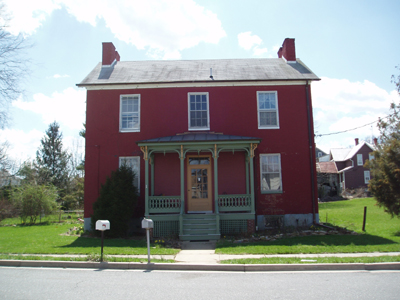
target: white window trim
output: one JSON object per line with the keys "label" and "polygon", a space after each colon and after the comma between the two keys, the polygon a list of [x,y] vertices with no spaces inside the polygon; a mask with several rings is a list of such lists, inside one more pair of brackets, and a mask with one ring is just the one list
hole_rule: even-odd
{"label": "white window trim", "polygon": [[[364,171],[364,180],[365,184],[368,184],[370,180],[370,171]],[[368,177],[368,181],[367,179]]]}
{"label": "white window trim", "polygon": [[[278,98],[277,91],[257,91],[257,113],[258,125],[258,129],[279,129],[279,111]],[[265,125],[261,126],[260,123],[260,118],[259,99],[259,94],[263,94],[261,93],[273,93],[275,94],[276,104],[276,112],[277,124],[275,125],[267,126]],[[262,111],[264,111],[263,109]]]}
{"label": "white window trim", "polygon": [[[188,93],[188,129],[189,131],[206,130],[210,130],[210,119],[209,100],[209,93],[207,92],[191,92],[193,93]],[[190,111],[191,113],[190,106],[190,96],[193,95],[206,95],[207,99],[207,126],[205,127],[191,127],[190,124]]]}
{"label": "white window trim", "polygon": [[359,166],[363,166],[363,155],[361,154],[357,154],[357,165]]}
{"label": "white window trim", "polygon": [[[140,132],[141,111],[141,99],[140,94],[122,94],[124,95],[120,95],[120,106],[119,111],[120,109],[119,120],[119,132]],[[123,129],[122,126],[122,102],[124,97],[138,97],[138,128],[131,128]]]}
{"label": "white window trim", "polygon": [[137,164],[138,168],[137,173],[135,170],[135,174],[137,178],[138,185],[137,188],[139,194],[140,192],[140,156],[123,156],[119,157],[119,167],[123,166],[122,165],[122,161],[125,159],[133,159],[137,160]]}
{"label": "white window trim", "polygon": [[[260,189],[262,194],[281,193],[282,193],[283,189],[282,174],[282,170],[281,155],[278,153],[272,153],[268,154],[260,154],[260,158],[259,156],[260,161],[259,166],[260,164]],[[277,156],[279,157],[280,177],[280,189],[274,190],[263,190],[262,187],[263,182],[262,181],[262,173],[263,175],[262,168],[262,157],[264,156]]]}

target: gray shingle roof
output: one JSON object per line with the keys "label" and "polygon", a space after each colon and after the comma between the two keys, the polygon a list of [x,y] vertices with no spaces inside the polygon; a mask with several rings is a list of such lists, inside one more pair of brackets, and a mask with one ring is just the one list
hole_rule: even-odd
{"label": "gray shingle roof", "polygon": [[[255,59],[231,59],[209,60],[182,60],[174,61],[170,60],[154,61],[122,61],[118,62],[112,67],[102,67],[100,62],[78,86],[98,85],[107,84],[130,84],[187,82],[250,81],[293,80],[319,80],[319,78],[313,73],[298,59],[296,63],[288,63],[284,60],[280,58],[271,58],[267,59],[263,58]],[[210,68],[212,68],[213,80],[210,76]]]}

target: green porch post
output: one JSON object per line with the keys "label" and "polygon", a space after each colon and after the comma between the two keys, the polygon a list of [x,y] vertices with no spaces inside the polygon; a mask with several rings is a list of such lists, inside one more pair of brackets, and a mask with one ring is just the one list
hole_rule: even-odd
{"label": "green porch post", "polygon": [[245,162],[246,178],[246,194],[249,194],[250,193],[249,182],[249,159],[250,159],[249,157],[245,157]]}
{"label": "green porch post", "polygon": [[250,171],[249,169],[250,174],[250,178],[251,196],[251,213],[254,214],[255,212],[255,197],[254,178],[254,167],[253,165],[254,151],[257,147],[257,144],[250,144],[250,151],[249,155]]}
{"label": "green porch post", "polygon": [[219,234],[220,232],[219,208],[218,197],[218,153],[217,144],[215,144],[214,149],[214,194],[216,221],[216,233]]}
{"label": "green porch post", "polygon": [[180,235],[183,235],[183,215],[185,210],[184,201],[185,197],[184,182],[184,161],[185,157],[183,149],[183,145],[181,145],[180,162],[180,183],[181,191],[180,189],[181,195],[181,207],[179,219],[180,229]]}
{"label": "green porch post", "polygon": [[143,156],[145,163],[145,216],[148,216],[149,214],[149,195],[148,190],[149,180],[148,176],[149,171],[148,162],[148,151],[147,146],[142,147],[140,147],[140,148],[143,153],[144,156]]}
{"label": "green porch post", "polygon": [[154,184],[155,186],[154,177],[154,156],[153,154],[150,158],[151,172],[151,196],[154,196]]}

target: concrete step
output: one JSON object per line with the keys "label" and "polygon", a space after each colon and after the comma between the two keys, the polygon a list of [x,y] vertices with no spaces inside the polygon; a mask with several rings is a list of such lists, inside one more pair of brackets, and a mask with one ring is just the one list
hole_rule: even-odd
{"label": "concrete step", "polygon": [[220,234],[193,234],[187,235],[189,234],[184,234],[179,236],[180,240],[189,241],[204,241],[215,240],[219,240],[220,238]]}

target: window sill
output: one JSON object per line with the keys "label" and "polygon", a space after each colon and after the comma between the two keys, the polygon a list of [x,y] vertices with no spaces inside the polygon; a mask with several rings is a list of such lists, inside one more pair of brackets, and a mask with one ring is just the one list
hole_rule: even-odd
{"label": "window sill", "polygon": [[261,191],[261,194],[283,194],[283,191],[281,190],[275,190],[271,191]]}
{"label": "window sill", "polygon": [[260,127],[259,125],[258,129],[280,129],[280,127],[278,126],[262,127]]}
{"label": "window sill", "polygon": [[189,131],[203,131],[210,130],[210,128],[208,127],[199,128],[201,127],[197,128],[188,128]]}
{"label": "window sill", "polygon": [[136,132],[140,132],[140,129],[120,129],[119,132],[122,133],[127,133]]}

